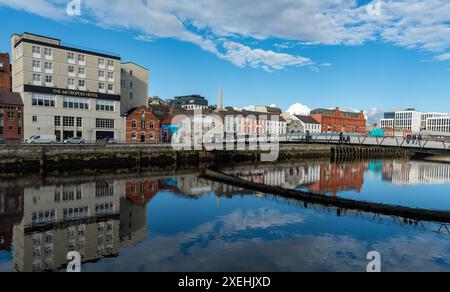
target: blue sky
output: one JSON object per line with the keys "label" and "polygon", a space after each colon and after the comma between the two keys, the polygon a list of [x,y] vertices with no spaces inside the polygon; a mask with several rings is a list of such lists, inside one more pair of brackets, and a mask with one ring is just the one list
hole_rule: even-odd
{"label": "blue sky", "polygon": [[275,104],[285,110],[295,103],[300,103],[310,108],[339,106],[345,108],[367,110],[374,116],[385,110],[402,107],[414,107],[423,111],[450,111],[450,4],[443,0],[384,0],[379,15],[368,15],[366,8],[368,1],[340,0],[309,1],[305,0],[256,1],[182,0],[150,1],[82,0],[82,16],[72,17],[64,13],[68,0],[0,0],[0,11],[3,21],[0,27],[0,51],[10,51],[10,34],[28,32],[61,38],[63,42],[79,46],[119,53],[124,61],[132,61],[142,65],[150,70],[150,94],[168,98],[178,95],[197,93],[206,96],[212,104],[216,104],[219,81],[223,83],[225,104],[240,107],[251,105]]}

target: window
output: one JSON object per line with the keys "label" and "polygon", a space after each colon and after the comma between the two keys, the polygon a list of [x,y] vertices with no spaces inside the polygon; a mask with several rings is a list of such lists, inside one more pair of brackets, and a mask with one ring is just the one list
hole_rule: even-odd
{"label": "window", "polygon": [[66,127],[74,127],[75,125],[75,118],[73,117],[63,117],[63,126]]}
{"label": "window", "polygon": [[68,61],[70,62],[71,61],[75,61],[75,54],[73,52],[69,52],[68,55]]}
{"label": "window", "polygon": [[37,94],[33,94],[32,97],[32,105],[35,106],[54,107],[55,107],[56,103],[56,99],[55,96],[51,95]]}
{"label": "window", "polygon": [[53,77],[50,75],[46,75],[45,78],[45,83],[49,85],[53,84]]}
{"label": "window", "polygon": [[101,100],[97,100],[96,103],[96,110],[99,111],[107,111],[114,112],[114,101]]}
{"label": "window", "polygon": [[108,91],[112,92],[113,90],[114,92],[114,85],[112,84],[108,84]]}
{"label": "window", "polygon": [[78,70],[78,73],[80,77],[83,76],[85,76],[86,73],[85,68],[80,67]]}
{"label": "window", "polygon": [[45,69],[48,70],[53,70],[53,64],[50,62],[45,62]]}
{"label": "window", "polygon": [[15,121],[15,114],[12,112],[8,112],[7,117],[8,117],[8,121],[13,122]]}
{"label": "window", "polygon": [[73,109],[77,109],[88,110],[89,108],[89,99],[81,98],[64,97],[63,100],[63,107],[66,108]]}
{"label": "window", "polygon": [[130,88],[133,88],[133,82],[130,82]]}
{"label": "window", "polygon": [[33,70],[40,70],[41,68],[41,64],[39,60],[33,60],[32,62]]}
{"label": "window", "polygon": [[107,119],[97,118],[96,121],[96,128],[102,128],[113,129],[115,126],[115,121],[112,119]]}
{"label": "window", "polygon": [[78,57],[78,61],[81,63],[85,63],[85,55],[79,54]]}
{"label": "window", "polygon": [[146,128],[146,121],[145,120],[141,120],[141,128],[144,129]]}
{"label": "window", "polygon": [[54,119],[54,123],[55,127],[60,127],[61,125],[61,116],[55,116]]}
{"label": "window", "polygon": [[131,69],[130,74],[132,77],[133,75],[133,71]]}
{"label": "window", "polygon": [[40,83],[41,81],[41,75],[39,74],[33,74],[33,82],[37,82]]}
{"label": "window", "polygon": [[104,67],[105,65],[105,59],[101,58],[99,58],[98,61],[99,66]]}
{"label": "window", "polygon": [[70,76],[74,76],[75,72],[74,66],[68,66],[68,73]]}
{"label": "window", "polygon": [[150,122],[150,129],[154,129],[154,125],[155,126],[154,122]]}
{"label": "window", "polygon": [[82,118],[81,117],[77,117],[77,127],[81,128],[82,126]]}
{"label": "window", "polygon": [[137,122],[136,121],[132,121],[131,123],[131,127],[133,128],[137,128]]}
{"label": "window", "polygon": [[99,83],[99,91],[104,91],[105,89],[105,83]]}
{"label": "window", "polygon": [[40,54],[41,52],[41,48],[37,46],[33,46],[32,49],[32,53],[35,54]]}
{"label": "window", "polygon": [[155,140],[155,133],[154,132],[150,132],[149,135],[149,139],[151,140]]}
{"label": "window", "polygon": [[133,140],[137,140],[137,133],[136,132],[132,132],[131,135],[131,139]]}
{"label": "window", "polygon": [[101,71],[100,69],[99,74],[99,78],[104,78],[105,76],[105,71]]}
{"label": "window", "polygon": [[108,67],[114,67],[114,62],[112,60],[108,60]]}
{"label": "window", "polygon": [[85,80],[79,80],[79,86],[80,88],[84,88],[85,86]]}
{"label": "window", "polygon": [[53,53],[52,49],[48,48],[46,48],[45,47],[44,52],[45,57],[50,57],[50,59],[53,55]]}
{"label": "window", "polygon": [[38,120],[37,116],[32,116],[32,121],[33,123],[37,123],[38,121]]}
{"label": "window", "polygon": [[68,84],[69,88],[74,88],[75,86],[75,79],[73,79],[69,78],[68,80]]}
{"label": "window", "polygon": [[130,92],[130,97],[131,101],[133,98],[133,94],[134,93]]}
{"label": "window", "polygon": [[114,78],[114,73],[112,72],[108,72],[108,78],[109,80],[113,80]]}

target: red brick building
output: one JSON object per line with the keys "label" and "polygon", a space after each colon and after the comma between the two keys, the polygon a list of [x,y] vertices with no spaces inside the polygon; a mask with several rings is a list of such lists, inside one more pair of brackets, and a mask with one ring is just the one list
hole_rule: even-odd
{"label": "red brick building", "polygon": [[321,124],[323,133],[338,133],[342,132],[347,133],[356,133],[365,134],[366,130],[366,120],[365,116],[363,112],[356,112],[342,111],[338,108],[333,110],[329,109],[316,109],[311,112],[311,116]]}
{"label": "red brick building", "polygon": [[0,54],[0,137],[8,139],[23,139],[23,103],[20,94],[11,92],[11,67],[9,61],[9,54]]}
{"label": "red brick building", "polygon": [[144,143],[155,144],[159,143],[160,139],[160,121],[158,117],[150,111],[147,106],[143,106],[134,108],[129,111],[123,115],[126,119],[125,131],[126,137],[126,143]]}

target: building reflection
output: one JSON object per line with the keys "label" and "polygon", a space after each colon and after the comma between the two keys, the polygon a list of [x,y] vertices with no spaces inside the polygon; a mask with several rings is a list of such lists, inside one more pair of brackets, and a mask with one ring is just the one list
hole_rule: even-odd
{"label": "building reflection", "polygon": [[[118,256],[121,248],[135,245],[147,239],[148,232],[147,219],[147,205],[160,193],[164,192],[194,199],[206,195],[229,198],[247,195],[264,195],[240,188],[221,184],[200,178],[197,174],[154,177],[98,179],[88,182],[65,183],[19,188],[0,184],[0,250],[11,251],[13,241],[14,271],[51,271],[65,268],[67,264],[66,256],[69,251],[79,251],[83,262],[94,262],[102,258]],[[253,182],[294,189],[304,189],[317,193],[335,195],[348,190],[360,192],[364,183],[364,172],[381,173],[383,180],[396,184],[431,183],[450,183],[450,165],[424,162],[404,161],[387,161],[385,162],[355,162],[332,164],[325,162],[235,167],[223,171]]]}
{"label": "building reflection", "polygon": [[437,163],[418,161],[390,161],[383,164],[382,171],[382,176],[384,181],[389,182],[393,184],[400,185],[429,184],[445,184],[450,182],[450,164],[444,163]]}

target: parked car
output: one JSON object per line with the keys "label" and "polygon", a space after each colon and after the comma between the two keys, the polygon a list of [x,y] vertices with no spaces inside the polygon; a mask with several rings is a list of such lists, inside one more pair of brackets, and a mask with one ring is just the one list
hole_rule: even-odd
{"label": "parked car", "polygon": [[117,144],[117,140],[112,138],[110,138],[106,140],[107,142],[107,144]]}
{"label": "parked car", "polygon": [[33,136],[26,140],[25,141],[26,144],[53,144],[57,143],[57,140],[55,135],[35,135],[37,136]]}
{"label": "parked car", "polygon": [[0,145],[2,145],[6,144],[6,139],[2,137],[0,137]]}
{"label": "parked car", "polygon": [[64,141],[64,144],[85,144],[86,142],[84,138],[78,137],[74,137]]}

